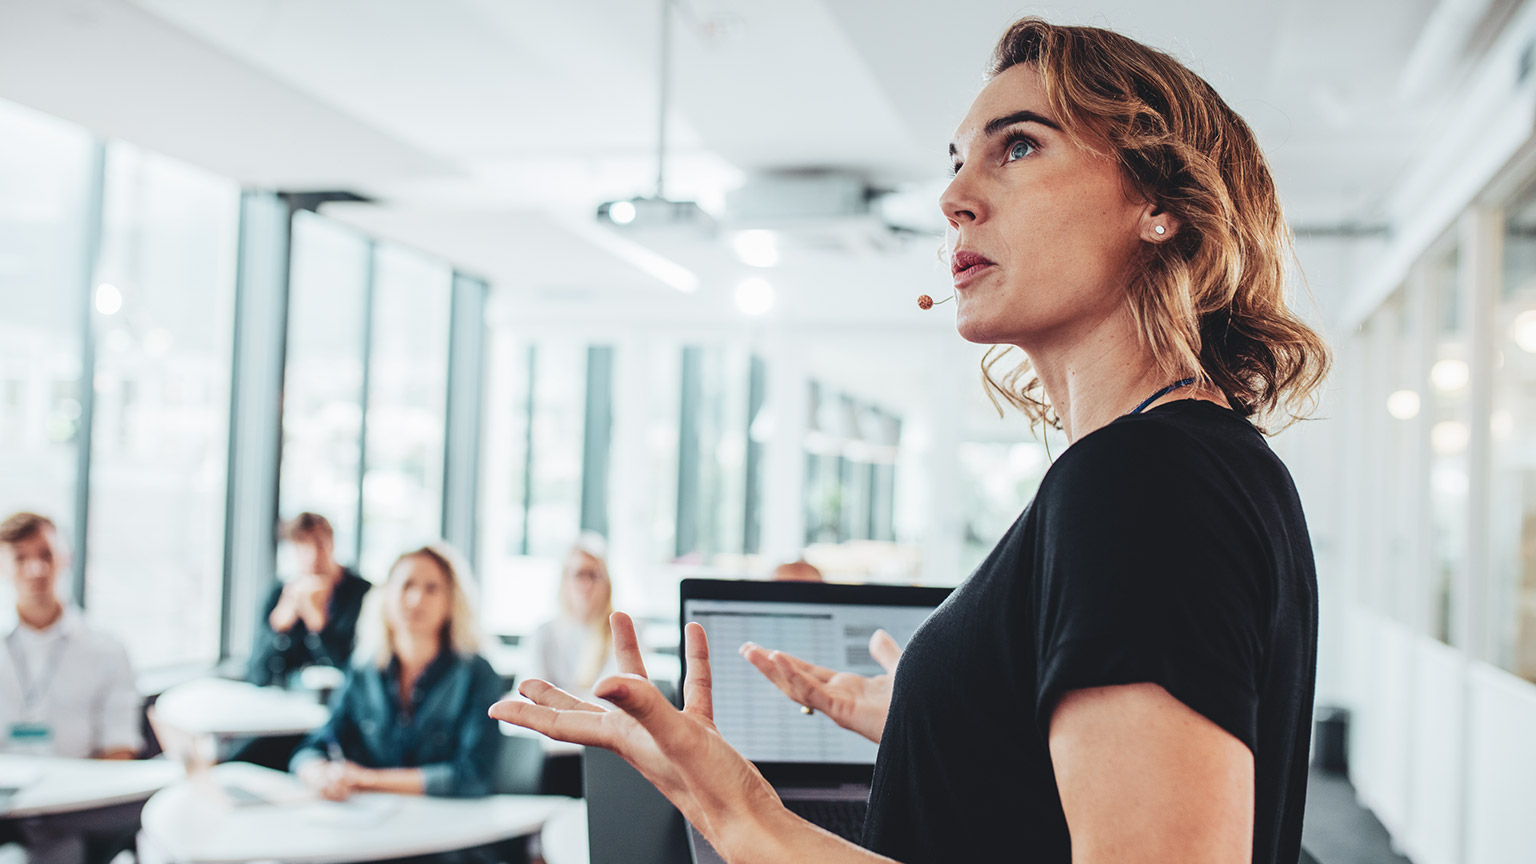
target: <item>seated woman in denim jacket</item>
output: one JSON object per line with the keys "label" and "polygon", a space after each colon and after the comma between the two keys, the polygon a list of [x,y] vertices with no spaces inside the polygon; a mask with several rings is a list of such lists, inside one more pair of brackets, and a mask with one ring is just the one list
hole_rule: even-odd
{"label": "seated woman in denim jacket", "polygon": [[353,666],[333,701],[331,719],[298,747],[289,769],[326,798],[340,801],[357,792],[372,791],[474,798],[492,793],[490,782],[502,736],[496,722],[487,716],[487,708],[505,692],[498,674],[477,651],[479,642],[475,620],[463,582],[467,575],[452,564],[458,557],[443,546],[428,546],[404,554],[395,562],[383,590],[371,591],[363,617],[364,630]]}

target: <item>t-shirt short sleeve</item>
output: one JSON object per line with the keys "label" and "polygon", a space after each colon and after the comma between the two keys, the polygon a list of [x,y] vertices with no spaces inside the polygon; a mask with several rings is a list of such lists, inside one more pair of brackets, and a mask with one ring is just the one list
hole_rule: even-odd
{"label": "t-shirt short sleeve", "polygon": [[1153,682],[1255,750],[1269,578],[1263,533],[1252,522],[1240,483],[1223,473],[1194,440],[1176,430],[1130,418],[1088,434],[1061,457],[1036,499],[1041,520],[1036,551],[1036,723],[1043,740],[1048,740],[1051,715],[1063,695],[1077,689]]}

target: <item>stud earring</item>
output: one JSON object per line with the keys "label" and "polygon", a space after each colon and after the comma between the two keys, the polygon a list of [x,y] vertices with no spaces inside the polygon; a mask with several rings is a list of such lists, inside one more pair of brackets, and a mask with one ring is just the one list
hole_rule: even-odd
{"label": "stud earring", "polygon": [[1163,235],[1167,232],[1163,225],[1156,225],[1154,228],[1154,232],[1159,235]]}

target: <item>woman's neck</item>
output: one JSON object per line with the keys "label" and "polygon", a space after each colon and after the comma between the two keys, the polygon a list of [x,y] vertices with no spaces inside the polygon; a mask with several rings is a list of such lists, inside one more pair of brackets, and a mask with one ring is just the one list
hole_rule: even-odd
{"label": "woman's neck", "polygon": [[1061,420],[1069,442],[1074,442],[1131,410],[1149,395],[1170,383],[1158,369],[1150,351],[1139,339],[1129,309],[1120,314],[1111,315],[1098,321],[1087,331],[1030,347],[1020,346],[1028,356],[1054,410]]}
{"label": "woman's neck", "polygon": [[418,674],[436,657],[441,648],[441,637],[437,635],[414,634],[408,631],[397,631],[394,640],[394,651],[403,671]]}
{"label": "woman's neck", "polygon": [[[1170,376],[1159,368],[1151,352],[1139,336],[1128,307],[1095,323],[1083,333],[1031,348],[1023,346],[1055,412],[1060,418],[1070,444],[1129,412],[1153,394],[1184,376]],[[1147,405],[1148,409],[1172,401],[1192,398],[1229,407],[1229,401],[1217,390],[1197,384],[1171,391]]]}

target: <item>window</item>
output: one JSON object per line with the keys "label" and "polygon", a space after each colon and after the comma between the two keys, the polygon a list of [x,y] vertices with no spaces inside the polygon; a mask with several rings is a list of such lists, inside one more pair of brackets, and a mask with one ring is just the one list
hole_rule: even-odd
{"label": "window", "polygon": [[650,494],[647,521],[648,535],[647,560],[651,562],[669,561],[674,557],[677,544],[678,484],[680,454],[682,353],[675,345],[654,344],[646,347],[643,359],[646,377],[644,428]]}
{"label": "window", "polygon": [[[1377,312],[1368,332],[1374,347],[1372,377],[1374,387],[1367,416],[1368,439],[1378,443],[1371,449],[1370,488],[1381,490],[1382,496],[1372,511],[1377,524],[1379,548],[1384,552],[1369,559],[1374,570],[1368,602],[1375,608],[1413,627],[1435,632],[1446,601],[1439,592],[1446,573],[1428,563],[1429,547],[1424,540],[1426,479],[1421,474],[1427,458],[1425,443],[1431,423],[1424,404],[1431,389],[1426,379],[1426,323],[1426,303],[1435,286],[1427,283],[1434,273],[1429,269],[1422,277],[1410,280]],[[1432,584],[1429,598],[1423,596],[1426,575]],[[1456,525],[1446,525],[1448,531],[1458,530]]]}
{"label": "window", "polygon": [[549,341],[539,344],[534,355],[531,429],[530,500],[526,554],[551,559],[562,559],[581,531],[581,495],[583,466],[588,348],[582,343]]}
{"label": "window", "polygon": [[101,253],[94,307],[96,356],[86,594],[89,617],[125,640],[138,667],[216,659],[219,645],[235,262],[239,197],[236,185],[127,145],[113,143],[107,152]]}
{"label": "window", "polygon": [[894,540],[895,463],[899,450],[901,419],[844,394],[833,393],[818,382],[810,382],[811,419],[805,442],[806,458],[806,545],[866,540],[889,541]]}
{"label": "window", "polygon": [[51,516],[67,536],[73,536],[78,444],[83,438],[81,379],[83,312],[88,293],[89,230],[94,150],[92,139],[85,131],[0,101],[0,309],[0,413],[0,519],[23,508]]}
{"label": "window", "polygon": [[1429,628],[1432,636],[1447,643],[1451,642],[1454,595],[1459,573],[1465,565],[1467,545],[1466,523],[1469,483],[1467,451],[1470,439],[1470,406],[1467,392],[1471,374],[1462,287],[1457,279],[1458,251],[1454,249],[1430,259],[1425,265],[1428,308],[1433,317],[1429,380],[1428,418],[1430,441],[1428,492],[1430,532]]}
{"label": "window", "polygon": [[722,346],[690,346],[683,348],[676,557],[701,563],[712,563],[719,554],[740,555],[744,549],[747,445],[749,416],[749,353],[744,349]]}
{"label": "window", "polygon": [[337,555],[342,561],[353,562],[357,555],[364,385],[365,328],[368,312],[370,244],[354,232],[309,212],[299,212],[294,216],[283,400],[283,437],[278,508],[285,519],[307,510],[324,514],[334,527]]}
{"label": "window", "polygon": [[493,335],[488,350],[490,369],[487,381],[480,526],[484,624],[490,632],[526,634],[554,614],[559,570],[563,558],[581,531],[585,436],[589,358],[611,357],[610,353],[573,340],[546,339],[532,344],[504,331]]}
{"label": "window", "polygon": [[527,501],[528,443],[533,348],[527,344],[504,338],[493,338],[488,347],[488,366],[480,514],[481,561],[486,577],[495,562],[507,557],[525,554]]}
{"label": "window", "polygon": [[[968,442],[960,445],[959,462],[965,480],[958,486],[964,497],[965,530],[962,551],[962,566],[956,575],[962,578],[975,569],[995,547],[1033,497],[1051,464],[1046,446],[1038,441],[1022,441],[1014,443],[988,442]],[[1053,440],[1051,452],[1060,453],[1066,442]]]}
{"label": "window", "polygon": [[1495,362],[1490,423],[1492,467],[1490,489],[1490,593],[1495,663],[1536,683],[1536,186],[1527,187],[1506,210],[1504,274],[1494,320]]}
{"label": "window", "polygon": [[445,264],[398,247],[380,246],[375,250],[371,340],[366,414],[362,538],[359,566],[363,575],[376,581],[384,579],[390,563],[401,553],[441,537],[451,284],[452,272]]}
{"label": "window", "polygon": [[841,449],[841,429],[836,411],[837,397],[819,382],[811,380],[808,384],[809,414],[808,427],[804,442],[805,454],[804,494],[806,545],[838,542],[843,507],[837,456]]}

